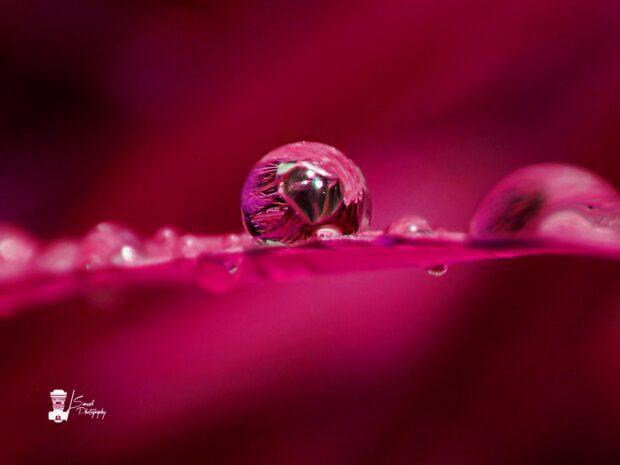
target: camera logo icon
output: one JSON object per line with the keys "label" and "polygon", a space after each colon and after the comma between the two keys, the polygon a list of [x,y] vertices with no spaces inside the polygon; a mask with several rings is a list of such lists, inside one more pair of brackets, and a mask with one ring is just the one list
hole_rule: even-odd
{"label": "camera logo icon", "polygon": [[67,395],[67,392],[61,389],[54,389],[50,394],[52,405],[52,410],[48,414],[48,419],[56,423],[60,423],[63,421],[68,421],[69,409],[65,410],[65,403]]}

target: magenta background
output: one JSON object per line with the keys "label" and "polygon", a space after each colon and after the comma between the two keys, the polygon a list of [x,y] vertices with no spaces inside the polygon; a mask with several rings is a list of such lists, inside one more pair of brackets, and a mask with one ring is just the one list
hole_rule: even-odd
{"label": "magenta background", "polygon": [[[479,199],[497,180],[517,167],[540,161],[571,162],[590,168],[620,187],[620,7],[616,1],[360,1],[356,2],[44,1],[2,1],[0,37],[0,216],[46,237],[83,233],[100,220],[116,220],[146,234],[166,223],[203,234],[239,230],[238,194],[248,170],[261,155],[284,143],[305,139],[332,144],[354,159],[366,175],[373,198],[374,226],[381,227],[405,212],[423,215],[433,224],[464,231]],[[456,266],[437,279],[416,270],[370,273],[265,285],[211,297],[195,289],[97,292],[72,301],[35,308],[0,322],[1,463],[185,463],[406,464],[619,463],[620,457],[620,282],[617,263],[579,258],[531,258]],[[109,411],[103,422],[75,416],[60,426],[46,420],[53,388],[76,389]]]}

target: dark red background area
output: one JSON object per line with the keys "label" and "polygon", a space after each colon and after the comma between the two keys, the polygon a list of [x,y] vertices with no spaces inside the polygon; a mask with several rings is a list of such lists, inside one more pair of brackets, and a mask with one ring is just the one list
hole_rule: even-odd
{"label": "dark red background area", "polygon": [[[424,215],[433,225],[464,231],[480,197],[500,178],[518,167],[547,160],[583,165],[620,187],[620,8],[615,1],[266,1],[260,2],[11,0],[0,2],[0,220],[19,224],[43,238],[83,234],[98,222],[112,219],[147,235],[166,224],[197,233],[221,233],[240,230],[239,192],[250,167],[273,147],[299,140],[315,140],[333,145],[355,160],[366,176],[373,199],[375,228],[381,228],[404,213]],[[232,463],[611,464],[620,462],[620,283],[617,264],[603,260],[543,257],[455,266],[439,279],[418,270],[367,273],[246,287],[215,297],[193,289],[111,289],[64,302],[31,308],[0,321],[0,388],[3,398],[0,457],[1,463]],[[59,426],[47,420],[50,389],[78,390],[109,411],[104,421],[76,416]]]}

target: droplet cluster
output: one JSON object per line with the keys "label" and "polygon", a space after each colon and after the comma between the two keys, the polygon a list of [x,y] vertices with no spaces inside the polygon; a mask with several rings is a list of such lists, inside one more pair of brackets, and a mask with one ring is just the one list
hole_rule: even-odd
{"label": "droplet cluster", "polygon": [[[364,178],[353,163],[332,147],[314,143],[299,143],[281,147],[263,158],[251,172],[243,192],[244,223],[251,234],[229,234],[214,236],[182,234],[171,228],[162,228],[150,237],[142,238],[127,228],[113,223],[100,223],[79,239],[66,238],[44,243],[16,226],[0,223],[0,282],[6,294],[0,293],[0,312],[21,302],[59,298],[85,286],[91,276],[94,283],[123,282],[130,273],[134,279],[195,280],[211,292],[224,292],[239,283],[267,279],[285,279],[325,272],[382,269],[394,266],[420,266],[433,276],[440,276],[454,263],[490,258],[523,256],[535,253],[573,253],[620,257],[620,195],[609,183],[590,171],[569,165],[555,164],[533,165],[510,174],[488,192],[473,215],[469,234],[432,228],[425,219],[416,215],[405,215],[381,231],[370,231],[335,240],[340,234],[351,234],[366,227],[370,218],[370,204]],[[313,237],[308,247],[264,247],[256,238],[263,242],[296,243]],[[25,292],[24,283],[30,283],[32,292]]]}

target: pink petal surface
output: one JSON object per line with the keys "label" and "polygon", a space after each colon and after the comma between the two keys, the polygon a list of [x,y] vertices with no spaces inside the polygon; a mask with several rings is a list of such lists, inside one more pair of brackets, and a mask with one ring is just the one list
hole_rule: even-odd
{"label": "pink petal surface", "polygon": [[[171,287],[199,286],[207,291],[219,293],[243,284],[256,284],[265,281],[280,281],[322,275],[414,267],[428,269],[430,274],[434,267],[481,260],[515,258],[533,255],[581,255],[620,260],[620,242],[594,240],[577,242],[568,240],[482,241],[470,239],[465,233],[441,232],[420,237],[373,232],[335,238],[309,240],[306,244],[291,247],[258,245],[250,236],[240,235],[216,236],[180,236],[174,253],[143,255],[140,251],[152,245],[152,239],[143,245],[134,237],[131,246],[122,241],[111,255],[97,253],[93,256],[89,248],[85,259],[83,247],[76,254],[73,243],[67,242],[55,243],[34,266],[9,263],[5,268],[5,277],[0,283],[0,308],[4,316],[24,306],[95,293],[101,288],[138,286]],[[50,272],[49,254],[61,254]]]}
{"label": "pink petal surface", "polygon": [[[583,166],[619,186],[620,10],[616,1],[511,0],[504,2],[443,0],[331,2],[109,1],[25,0],[5,3],[1,18],[0,219],[25,228],[22,258],[39,256],[48,280],[70,276],[86,232],[104,219],[129,228],[132,246],[148,244],[151,233],[167,223],[198,236],[220,237],[239,230],[239,192],[253,164],[273,147],[297,140],[319,140],[341,149],[362,169],[373,198],[373,228],[379,232],[403,215],[416,214],[449,231],[466,232],[480,200],[504,175],[534,163],[560,162]],[[549,230],[531,222],[529,232],[570,235],[586,253],[579,256],[544,255],[454,264],[438,279],[417,268],[305,275],[291,280],[249,282],[218,293],[206,292],[195,279],[176,285],[177,268],[163,282],[148,279],[143,268],[96,268],[112,249],[105,241],[78,274],[87,277],[136,273],[148,285],[109,284],[12,308],[0,322],[0,388],[4,398],[0,454],[1,463],[89,464],[107,463],[310,464],[615,464],[620,462],[620,350],[618,324],[620,289],[618,261],[592,252],[611,245],[582,245],[584,237],[605,238],[612,226],[584,235],[598,220],[567,208],[549,217]],[[59,426],[47,420],[50,390],[78,388],[110,411],[104,421],[75,418]],[[146,255],[174,253],[166,232]],[[18,260],[8,274],[25,270]],[[196,255],[186,261],[198,268]]]}

